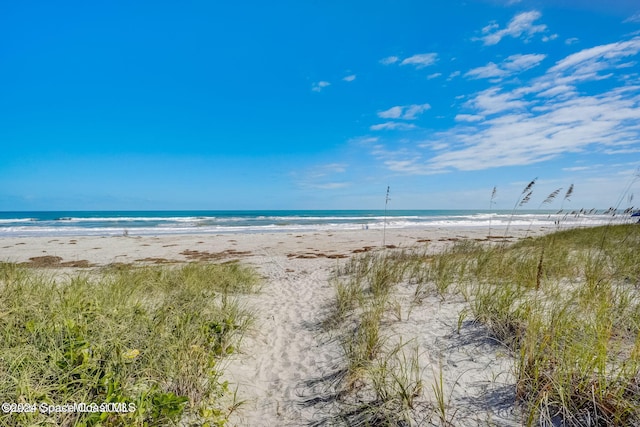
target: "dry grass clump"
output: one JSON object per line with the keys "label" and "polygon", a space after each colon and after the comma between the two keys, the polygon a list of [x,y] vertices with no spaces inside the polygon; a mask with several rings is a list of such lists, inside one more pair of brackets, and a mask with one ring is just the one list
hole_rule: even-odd
{"label": "dry grass clump", "polygon": [[187,420],[198,425],[222,425],[238,403],[226,383],[220,380],[224,355],[235,352],[242,335],[251,320],[251,315],[239,305],[233,295],[254,291],[258,278],[253,270],[238,264],[190,264],[179,267],[141,267],[122,266],[60,280],[14,264],[0,264],[0,329],[3,338],[0,345],[0,400],[7,402],[63,405],[83,402],[89,404],[123,404],[127,412],[63,413],[47,415],[38,411],[27,413],[4,413],[0,415],[1,425],[90,425],[123,426],[167,425]]}

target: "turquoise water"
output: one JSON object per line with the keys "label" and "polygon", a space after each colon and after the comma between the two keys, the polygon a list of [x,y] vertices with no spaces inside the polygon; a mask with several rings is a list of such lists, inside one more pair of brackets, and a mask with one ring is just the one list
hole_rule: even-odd
{"label": "turquoise water", "polygon": [[284,232],[296,232],[396,228],[455,227],[491,227],[497,230],[509,223],[513,226],[534,225],[553,225],[555,221],[561,220],[566,223],[576,223],[590,225],[611,222],[611,216],[600,213],[558,213],[550,211],[520,211],[514,214],[510,211],[462,210],[391,210],[386,212],[382,210],[327,210],[317,211],[305,210],[273,211],[63,211],[41,212],[0,212],[0,236],[8,237],[76,235],[121,235],[125,233],[133,235]]}

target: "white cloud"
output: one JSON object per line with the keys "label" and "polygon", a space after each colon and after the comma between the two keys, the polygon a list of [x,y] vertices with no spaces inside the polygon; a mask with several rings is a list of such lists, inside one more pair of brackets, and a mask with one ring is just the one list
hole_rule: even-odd
{"label": "white cloud", "polygon": [[640,148],[629,148],[627,149],[619,149],[615,150],[609,149],[603,151],[604,153],[609,155],[618,154],[631,154],[640,153]]}
{"label": "white cloud", "polygon": [[442,76],[442,73],[435,73],[428,75],[427,78],[429,80]]}
{"label": "white cloud", "polygon": [[304,188],[328,190],[343,188],[348,186],[351,184],[344,180],[344,175],[347,171],[348,165],[343,163],[331,163],[327,164],[322,164],[314,166],[302,172],[293,172],[293,176],[297,178],[297,184]]}
{"label": "white cloud", "polygon": [[566,39],[564,43],[567,45],[571,45],[575,44],[579,42],[579,39],[575,37],[570,38]]}
{"label": "white cloud", "polygon": [[397,119],[401,117],[403,108],[400,106],[396,106],[389,108],[390,109],[378,113],[378,116],[381,118],[393,119]]}
{"label": "white cloud", "polygon": [[423,166],[419,164],[419,158],[414,159],[400,160],[388,160],[384,162],[385,166],[392,171],[399,172],[407,174],[420,174],[424,172]]}
{"label": "white cloud", "polygon": [[640,23],[640,12],[638,12],[623,21],[625,23]]}
{"label": "white cloud", "polygon": [[[431,135],[426,143],[423,137],[413,145],[416,151],[411,153],[389,150],[381,161],[390,169],[412,174],[440,173],[455,170],[481,170],[506,166],[524,166],[546,161],[571,153],[597,153],[601,155],[614,155],[637,154],[640,137],[640,84],[635,79],[629,82],[611,79],[608,88],[586,94],[579,86],[583,83],[607,78],[621,63],[629,63],[631,56],[640,55],[640,37],[629,40],[592,47],[565,57],[547,70],[543,75],[517,87],[497,86],[475,93],[463,105],[455,120],[459,123],[449,130]],[[536,62],[519,57],[511,60],[511,69],[525,68]],[[448,147],[442,151],[433,149],[444,145]]]}
{"label": "white cloud", "polygon": [[431,105],[424,103],[426,104],[415,104],[404,107],[404,113],[401,118],[405,120],[413,120],[417,119],[417,116],[423,112],[431,108]]}
{"label": "white cloud", "polygon": [[475,111],[475,114],[485,116],[494,114],[505,111],[509,111],[511,112],[523,110],[527,104],[515,94],[511,93],[501,93],[499,88],[493,87],[479,93],[472,99],[466,102],[464,105]]}
{"label": "white cloud", "polygon": [[422,54],[417,54],[407,58],[401,61],[400,65],[412,65],[419,69],[424,68],[433,64],[437,61],[438,54],[434,53],[426,53]]}
{"label": "white cloud", "polygon": [[457,114],[455,118],[456,121],[467,122],[475,122],[479,121],[484,120],[484,116],[480,115],[468,114]]}
{"label": "white cloud", "polygon": [[580,166],[578,167],[570,167],[562,168],[563,171],[574,172],[588,170],[592,169],[592,167],[590,166]]}
{"label": "white cloud", "polygon": [[527,70],[532,68],[538,65],[546,58],[545,54],[518,54],[509,56],[503,65],[504,68],[510,71],[518,72]]}
{"label": "white cloud", "polygon": [[502,69],[496,64],[490,61],[486,66],[480,67],[475,68],[464,74],[465,77],[469,77],[474,79],[487,78],[504,77],[508,73]]}
{"label": "white cloud", "polygon": [[314,184],[310,186],[317,189],[327,190],[330,190],[344,188],[350,185],[349,183],[345,182],[329,182],[331,183]]}
{"label": "white cloud", "polygon": [[351,82],[355,80],[356,79],[356,75],[354,74],[346,76],[341,80],[348,82]]}
{"label": "white cloud", "polygon": [[358,137],[352,138],[348,140],[349,143],[354,144],[365,146],[366,146],[377,143],[379,141],[379,137],[374,137],[365,136],[361,137]]}
{"label": "white cloud", "polygon": [[461,72],[459,71],[455,71],[451,73],[450,74],[447,79],[449,81],[456,77],[460,76],[461,74]]}
{"label": "white cloud", "polygon": [[554,66],[549,69],[549,73],[567,73],[571,81],[582,80],[592,80],[599,72],[616,64],[622,59],[635,55],[640,51],[640,36],[630,40],[621,42],[617,42],[585,49],[570,55],[559,61]]}
{"label": "white cloud", "polygon": [[631,68],[636,66],[637,64],[637,62],[633,61],[629,62],[623,63],[617,65],[616,68],[618,69],[627,68]]}
{"label": "white cloud", "polygon": [[420,146],[424,148],[427,147],[431,148],[433,150],[439,151],[444,150],[449,148],[451,146],[447,143],[441,142],[437,143],[421,144]]}
{"label": "white cloud", "polygon": [[326,81],[322,81],[318,82],[314,82],[312,85],[312,91],[318,92],[322,91],[323,88],[330,86],[330,83]]}
{"label": "white cloud", "polygon": [[575,88],[572,86],[561,84],[562,85],[557,85],[550,88],[537,93],[537,97],[545,97],[549,98],[554,97],[568,97],[576,95]]}
{"label": "white cloud", "polygon": [[378,61],[384,65],[390,65],[395,63],[399,61],[399,57],[395,56],[389,56]]}
{"label": "white cloud", "polygon": [[502,64],[498,65],[492,62],[489,63],[485,66],[476,68],[469,71],[464,76],[474,79],[487,78],[495,78],[500,79],[516,73],[525,71],[539,65],[547,56],[543,54],[516,54],[508,57]]}
{"label": "white cloud", "polygon": [[[571,98],[558,100],[550,105],[540,114],[532,114],[532,107],[536,102],[513,98],[514,94],[495,91],[486,91],[478,95],[472,104],[477,111],[495,115],[476,126],[455,128],[446,134],[445,140],[457,142],[459,148],[433,157],[429,162],[431,168],[442,169],[477,170],[503,166],[526,165],[551,159],[565,153],[580,152],[592,146],[617,147],[627,147],[635,143],[640,130],[640,88],[636,88],[631,96],[615,89],[596,96],[575,96]],[[504,107],[516,101],[520,112]]]}
{"label": "white cloud", "polygon": [[383,130],[408,130],[415,129],[416,125],[399,122],[386,122],[381,124],[373,125],[369,128],[374,131]]}
{"label": "white cloud", "polygon": [[500,29],[499,25],[495,23],[490,24],[482,29],[483,36],[478,39],[483,41],[485,45],[494,45],[500,42],[504,37],[509,36],[515,38],[522,38],[527,41],[535,34],[547,31],[547,26],[543,24],[535,25],[534,21],[538,20],[542,15],[537,11],[530,11],[521,13],[513,17],[505,29]]}
{"label": "white cloud", "polygon": [[380,118],[392,119],[415,120],[419,114],[431,108],[430,104],[412,104],[414,105],[402,106],[396,106],[392,107],[387,110],[377,113]]}

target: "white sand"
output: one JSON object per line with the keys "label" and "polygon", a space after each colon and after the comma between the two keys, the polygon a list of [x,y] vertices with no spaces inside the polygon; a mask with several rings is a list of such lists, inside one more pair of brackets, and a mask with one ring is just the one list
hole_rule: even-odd
{"label": "white sand", "polygon": [[[383,234],[378,230],[292,234],[255,234],[191,235],[148,237],[0,238],[0,261],[28,262],[30,258],[46,256],[60,257],[62,263],[85,260],[98,267],[112,263],[148,263],[183,262],[198,258],[221,260],[240,259],[257,267],[265,279],[260,293],[246,297],[244,302],[256,315],[255,327],[244,338],[240,353],[228,361],[225,379],[238,386],[238,397],[246,402],[231,420],[237,425],[256,426],[304,425],[325,420],[339,409],[328,397],[334,392],[330,376],[343,368],[342,351],[336,338],[321,325],[328,315],[335,297],[333,288],[328,279],[333,268],[355,253],[367,248],[380,249]],[[418,346],[424,383],[423,394],[417,399],[426,404],[434,402],[432,384],[441,366],[454,425],[519,425],[514,406],[514,390],[511,359],[504,348],[492,341],[484,328],[466,320],[458,333],[459,312],[467,307],[461,299],[430,296],[409,312],[409,303],[413,289],[401,284],[395,296],[401,307],[401,320],[387,315],[382,328],[386,335]],[[429,251],[438,251],[456,239],[485,239],[487,229],[470,228],[420,230],[386,230],[386,244],[401,247],[428,245]],[[521,229],[508,232],[511,236],[521,237],[527,232]],[[424,415],[437,420],[430,411]]]}

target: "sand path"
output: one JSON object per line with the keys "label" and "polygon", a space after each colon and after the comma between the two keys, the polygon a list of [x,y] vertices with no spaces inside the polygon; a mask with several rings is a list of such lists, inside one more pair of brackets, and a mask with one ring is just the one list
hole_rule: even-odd
{"label": "sand path", "polygon": [[[245,303],[257,316],[254,326],[241,345],[242,352],[230,360],[225,372],[225,378],[238,389],[239,399],[246,401],[231,419],[232,425],[245,426],[304,426],[328,420],[341,410],[339,403],[332,399],[338,391],[330,379],[344,367],[343,353],[336,338],[340,331],[328,332],[322,323],[328,316],[335,301],[335,291],[329,280],[333,268],[343,260],[317,259],[299,259],[265,253],[264,257],[254,256],[251,260],[265,278],[261,293],[247,297]],[[384,328],[386,336],[412,343],[406,349],[418,344],[425,391],[420,399],[427,407],[435,408],[432,387],[440,368],[443,373],[452,425],[469,426],[486,425],[510,427],[519,425],[514,405],[514,392],[510,358],[502,347],[488,337],[487,330],[468,319],[458,326],[459,313],[469,306],[458,297],[444,301],[438,296],[427,297],[420,306],[408,307],[414,288],[403,285],[397,289],[395,298],[402,303],[403,321],[387,318]],[[432,410],[426,409],[417,416],[422,425],[439,425],[438,415]]]}
{"label": "sand path", "polygon": [[259,270],[265,277],[265,283],[259,295],[249,297],[247,304],[256,316],[254,327],[241,344],[244,352],[230,362],[225,373],[230,382],[237,385],[240,398],[246,401],[232,421],[236,425],[257,426],[285,425],[296,426],[305,425],[323,416],[314,407],[304,403],[317,394],[309,383],[339,368],[341,350],[322,328],[321,321],[326,318],[334,293],[328,279],[331,269],[336,263],[331,260],[295,260],[268,254],[264,262],[258,262]]}

